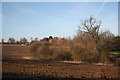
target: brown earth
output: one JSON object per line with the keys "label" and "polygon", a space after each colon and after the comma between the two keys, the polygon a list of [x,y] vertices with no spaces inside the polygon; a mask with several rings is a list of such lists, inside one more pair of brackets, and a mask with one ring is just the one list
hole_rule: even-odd
{"label": "brown earth", "polygon": [[77,79],[94,79],[92,78],[99,79],[97,78],[104,79],[109,78],[114,79],[118,79],[119,75],[118,66],[110,65],[96,65],[88,63],[64,63],[59,61],[51,60],[41,60],[33,58],[30,54],[29,50],[29,46],[11,45],[3,45],[2,48],[2,59],[3,57],[2,63],[2,67],[3,79],[11,78],[24,79],[39,79],[37,80],[44,79],[48,78],[46,79],[52,78],[57,79],[55,78],[64,79],[64,78],[68,79],[72,78]]}
{"label": "brown earth", "polygon": [[29,47],[25,46],[17,45],[3,45],[2,48],[2,59],[5,60],[9,60],[14,59],[14,60],[18,59],[22,59],[22,57],[29,56],[30,56]]}

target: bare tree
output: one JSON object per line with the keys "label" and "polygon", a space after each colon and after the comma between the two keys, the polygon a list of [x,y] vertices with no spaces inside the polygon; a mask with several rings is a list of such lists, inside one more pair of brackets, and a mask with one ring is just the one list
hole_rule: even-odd
{"label": "bare tree", "polygon": [[37,36],[34,40],[34,42],[38,42],[38,39]]}
{"label": "bare tree", "polygon": [[33,42],[33,38],[31,36],[30,40],[31,38],[31,42]]}
{"label": "bare tree", "polygon": [[4,44],[4,39],[2,39],[2,44]]}
{"label": "bare tree", "polygon": [[20,43],[17,39],[16,44],[20,44]]}
{"label": "bare tree", "polygon": [[104,50],[105,51],[109,51],[113,49],[114,47],[113,43],[114,41],[114,34],[112,34],[109,30],[105,30],[107,31],[101,32],[99,35],[99,39],[100,37],[98,45],[100,50],[103,51]]}
{"label": "bare tree", "polygon": [[29,41],[25,38],[21,38],[20,41],[21,44],[24,44],[28,42]]}
{"label": "bare tree", "polygon": [[8,43],[12,44],[15,43],[15,39],[10,37],[8,40]]}
{"label": "bare tree", "polygon": [[101,21],[100,20],[96,20],[95,18],[91,16],[91,17],[85,20],[81,21],[81,25],[79,26],[78,27],[78,31],[77,35],[73,40],[74,48],[73,46],[74,57],[78,60],[86,61],[93,62],[91,61],[95,62],[98,62],[99,60],[100,55],[101,55],[99,51],[99,45],[97,44],[101,43],[99,41],[99,34],[100,34],[99,30],[101,25]]}
{"label": "bare tree", "polygon": [[78,26],[78,32],[80,32],[80,34],[82,33],[86,34],[84,33],[91,35],[93,39],[97,42],[99,38],[99,30],[101,25],[101,21],[100,20],[98,21],[93,17],[91,16],[90,18],[85,20],[86,21],[81,21],[81,26]]}

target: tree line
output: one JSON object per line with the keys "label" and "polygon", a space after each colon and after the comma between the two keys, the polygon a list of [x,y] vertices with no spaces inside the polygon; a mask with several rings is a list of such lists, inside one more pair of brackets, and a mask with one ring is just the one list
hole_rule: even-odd
{"label": "tree line", "polygon": [[14,40],[16,39],[11,37],[9,38],[8,39],[6,43],[3,38],[1,43],[4,44],[28,44],[32,42],[38,42],[39,40],[37,37],[33,39],[34,38],[31,38],[31,42],[28,42],[28,39],[24,37],[22,38],[19,39],[21,40]]}
{"label": "tree line", "polygon": [[58,37],[54,37],[54,38],[51,36],[47,37],[49,38],[45,37],[42,39],[40,39],[37,37],[33,39],[31,36],[30,40],[32,41],[28,42],[28,39],[24,37],[22,38],[20,38],[19,42],[18,40],[14,40],[16,39],[11,37],[10,38],[9,37],[6,43],[3,38],[1,41],[1,43],[4,44],[31,44],[36,42],[45,41],[49,41],[53,39],[56,40],[58,39]]}

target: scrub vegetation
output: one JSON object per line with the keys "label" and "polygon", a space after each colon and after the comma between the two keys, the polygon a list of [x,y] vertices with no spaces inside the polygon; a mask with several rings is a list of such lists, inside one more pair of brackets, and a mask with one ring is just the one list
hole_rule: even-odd
{"label": "scrub vegetation", "polygon": [[109,63],[111,62],[111,58],[109,58],[109,53],[113,52],[114,50],[114,55],[117,51],[119,54],[120,48],[119,44],[120,42],[120,36],[116,36],[109,31],[110,30],[104,31],[100,31],[101,23],[101,21],[100,20],[96,20],[95,18],[91,16],[91,17],[85,20],[81,21],[81,25],[79,26],[78,27],[77,34],[73,39],[61,38],[57,38],[57,40],[56,40],[50,36],[49,38],[45,39],[42,40],[31,44],[31,48],[30,50],[33,55],[38,57],[42,59],[48,59],[65,60],[70,60],[86,62],[95,63],[101,62],[104,63]]}

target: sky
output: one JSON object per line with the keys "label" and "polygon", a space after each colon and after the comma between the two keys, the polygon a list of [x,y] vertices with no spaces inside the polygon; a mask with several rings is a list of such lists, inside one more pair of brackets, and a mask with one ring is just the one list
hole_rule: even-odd
{"label": "sky", "polygon": [[78,27],[81,23],[80,24],[80,20],[84,20],[90,17],[90,16],[94,16],[97,20],[101,20],[102,22],[101,26],[101,30],[105,31],[105,30],[109,29],[113,34],[118,35],[118,3],[116,2],[75,2],[3,2],[2,5],[2,38],[5,39],[6,42],[10,36],[16,39],[17,40],[19,40],[24,37],[28,39],[30,41],[31,36],[33,38],[37,37],[40,39],[51,36],[56,37],[63,37],[67,38],[70,36],[72,39],[76,34],[76,30],[77,32]]}
{"label": "sky", "polygon": [[118,26],[118,34],[120,37],[120,21],[119,23],[120,19],[120,2],[118,2],[118,23],[119,21]]}

